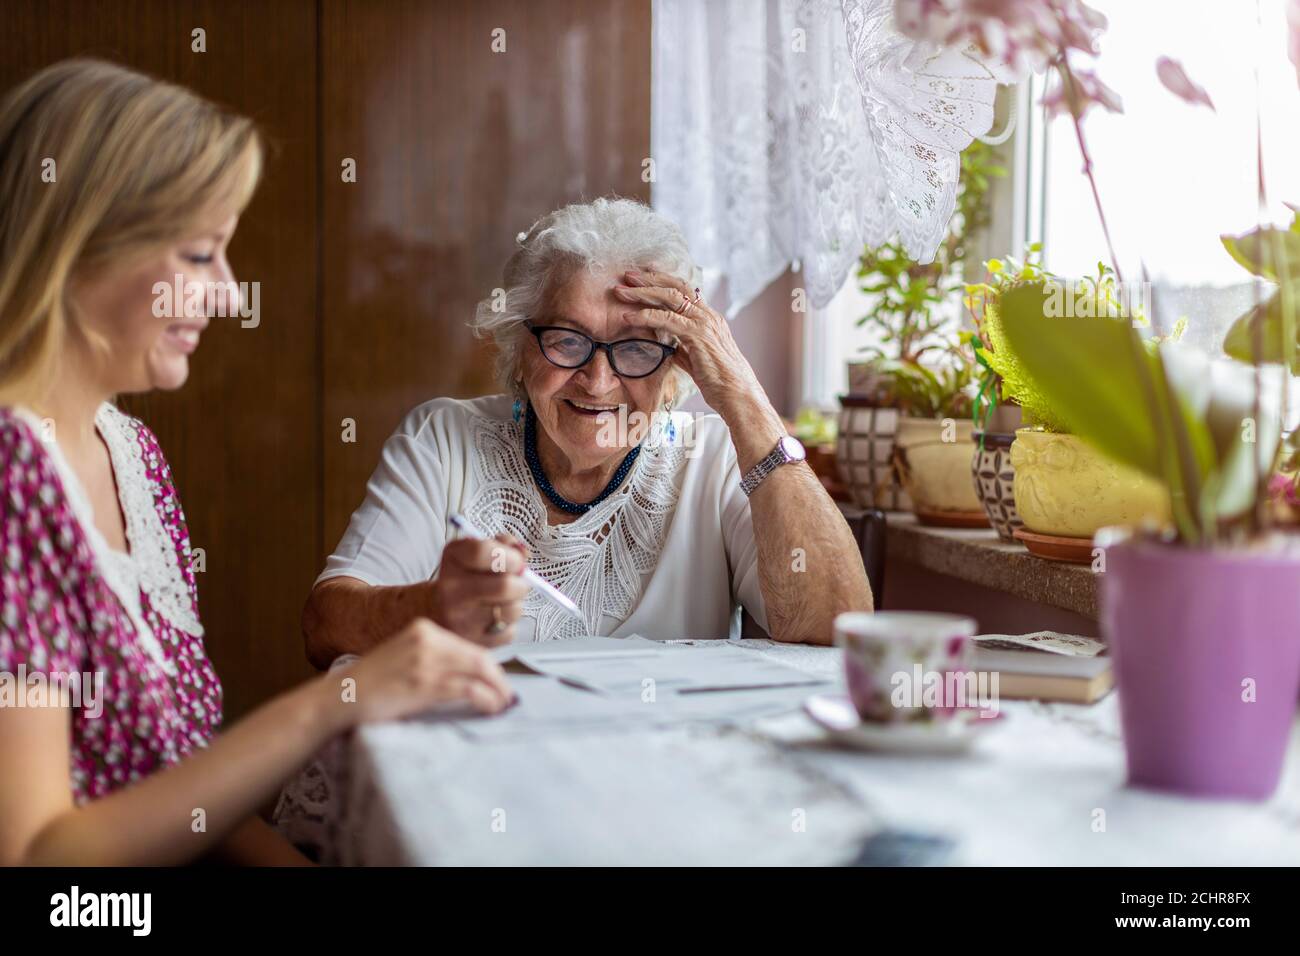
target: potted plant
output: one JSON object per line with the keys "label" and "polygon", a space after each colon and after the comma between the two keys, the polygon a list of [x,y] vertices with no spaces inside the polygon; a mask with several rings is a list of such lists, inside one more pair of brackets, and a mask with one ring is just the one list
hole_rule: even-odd
{"label": "potted plant", "polygon": [[[1050,316],[1048,283],[1029,283],[1004,292],[999,305],[1001,325],[1023,375],[1073,435],[1115,461],[1162,484],[1172,504],[1168,526],[1101,534],[1101,625],[1114,659],[1130,782],[1190,794],[1263,799],[1275,790],[1291,731],[1300,684],[1300,554],[1295,539],[1268,526],[1267,487],[1279,444],[1283,366],[1252,366],[1207,356],[1170,341],[1149,349],[1129,321],[1082,320]],[[1294,359],[1294,340],[1278,336],[1288,366]]]}
{"label": "potted plant", "polygon": [[1011,459],[1011,448],[1023,420],[1020,407],[1015,402],[1004,402],[982,416],[977,408],[972,438],[975,448],[970,464],[973,487],[990,524],[1001,538],[1007,541],[1014,541],[1016,531],[1024,526],[1015,504],[1014,491],[1014,469]]}
{"label": "potted plant", "polygon": [[[1006,291],[998,305],[1007,341],[1030,384],[1073,433],[1124,465],[1162,483],[1170,498],[1170,530],[1104,534],[1101,599],[1103,632],[1114,658],[1130,782],[1194,794],[1264,798],[1276,788],[1292,727],[1300,684],[1300,560],[1293,537],[1277,534],[1267,493],[1279,441],[1286,372],[1296,370],[1296,276],[1285,250],[1295,238],[1262,228],[1244,237],[1257,267],[1271,266],[1280,286],[1275,308],[1256,310],[1246,316],[1245,359],[1254,364],[1276,355],[1280,364],[1262,367],[1208,359],[1171,341],[1148,349],[1128,321],[1079,321],[1049,314],[1046,283],[1028,283]],[[1072,60],[1094,55],[1105,19],[1080,0],[990,5],[969,0],[934,5],[897,0],[900,28],[910,36],[951,44],[966,42],[1012,66],[1056,73],[1059,82],[1042,101],[1049,115],[1069,113],[1112,264],[1120,275],[1083,127],[1083,115],[1093,105],[1119,112],[1119,96]],[[1171,60],[1160,79],[1170,91],[1191,104],[1211,101]],[[1257,166],[1258,194],[1264,207],[1263,165]],[[1300,24],[1292,24],[1292,48],[1300,48]]]}
{"label": "potted plant", "polygon": [[1101,527],[1168,521],[1168,495],[1161,485],[1147,476],[1105,456],[1075,434],[1025,368],[1003,325],[1001,303],[1009,291],[1028,285],[1048,284],[1057,291],[1049,307],[1073,313],[1077,322],[1146,322],[1144,314],[1119,299],[1112,270],[1099,262],[1097,275],[1069,284],[1042,268],[1037,245],[1031,246],[1023,262],[1012,258],[986,262],[987,280],[967,287],[966,301],[977,324],[976,358],[986,372],[979,398],[986,415],[999,399],[1017,404],[1025,424],[1016,430],[1013,441],[996,440],[1007,447],[1005,465],[1016,514],[1024,526],[1012,532],[1034,552],[1052,559],[1091,562],[1094,535]]}
{"label": "potted plant", "polygon": [[864,250],[857,274],[861,289],[874,298],[873,310],[855,324],[875,330],[879,344],[868,348],[864,359],[849,363],[850,394],[841,397],[837,459],[843,481],[858,506],[905,510],[912,507],[895,466],[895,437],[904,417],[927,417],[954,406],[959,392],[970,385],[968,361],[956,353],[957,335],[953,304],[962,284],[961,271],[971,236],[987,226],[989,214],[986,200],[991,178],[1006,174],[994,161],[992,148],[976,140],[963,151],[956,210],[945,239],[930,263],[915,262],[896,241]]}
{"label": "potted plant", "polygon": [[971,416],[974,369],[967,353],[953,346],[933,362],[933,367],[915,365],[889,369],[899,407],[905,412],[899,420],[894,455],[897,472],[919,522],[923,524],[952,527],[987,527],[988,521],[968,474],[973,425]]}
{"label": "potted plant", "polygon": [[997,296],[1013,283],[1045,274],[1034,257],[1041,254],[1041,243],[1029,245],[1024,263],[1011,258],[986,260],[984,282],[966,285],[964,302],[975,324],[975,332],[963,332],[963,340],[969,346],[980,369],[977,393],[973,402],[974,440],[976,448],[971,460],[972,479],[978,497],[990,523],[1000,537],[1008,541],[1015,541],[1015,532],[1024,526],[1014,501],[1014,470],[1010,454],[1016,431],[1024,423],[1021,408],[1012,396],[1004,394],[1002,379],[993,365],[991,340],[985,326],[990,302],[995,305]]}

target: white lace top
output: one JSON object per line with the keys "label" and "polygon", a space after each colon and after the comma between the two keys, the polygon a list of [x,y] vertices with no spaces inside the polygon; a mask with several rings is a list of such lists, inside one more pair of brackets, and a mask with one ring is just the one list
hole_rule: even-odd
{"label": "white lace top", "polygon": [[680,417],[677,442],[646,444],[620,490],[570,524],[551,525],[524,458],[522,424],[511,420],[511,399],[503,395],[471,400],[435,399],[412,410],[386,443],[362,503],[318,580],[347,575],[378,586],[418,583],[436,576],[444,543],[454,534],[446,518],[459,511],[488,533],[509,532],[528,542],[531,566],[574,600],[585,613],[586,628],[533,591],[526,600],[516,634],[519,641],[550,640],[590,634],[658,638],[724,638],[739,634],[741,606],[766,628],[750,509],[739,483],[738,465],[727,427],[718,416]]}

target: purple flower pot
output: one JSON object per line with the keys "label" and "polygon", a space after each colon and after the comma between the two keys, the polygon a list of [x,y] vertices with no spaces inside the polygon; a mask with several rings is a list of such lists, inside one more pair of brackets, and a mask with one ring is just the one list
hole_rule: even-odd
{"label": "purple flower pot", "polygon": [[1192,795],[1260,799],[1270,796],[1278,783],[1300,695],[1300,556],[1177,548],[1133,540],[1108,546],[1101,581],[1102,629],[1113,656],[1130,784]]}

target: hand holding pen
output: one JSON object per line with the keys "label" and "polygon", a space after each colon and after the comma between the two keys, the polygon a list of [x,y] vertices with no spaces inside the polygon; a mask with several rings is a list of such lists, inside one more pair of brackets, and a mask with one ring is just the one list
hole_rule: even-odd
{"label": "hand holding pen", "polygon": [[505,535],[490,539],[480,535],[448,540],[444,548],[438,576],[433,587],[434,607],[430,615],[434,620],[463,637],[488,647],[510,643],[515,637],[515,625],[522,613],[522,602],[531,589],[525,577],[526,549],[522,542]]}
{"label": "hand holding pen", "polygon": [[[552,584],[525,565],[521,565],[522,570],[513,572],[519,574],[526,583],[537,590],[548,600],[585,625],[585,619],[581,611],[575,603]],[[501,551],[501,544],[493,544],[494,541],[515,544],[522,552],[523,548],[522,542],[503,536],[489,540],[485,534],[461,514],[454,514],[449,517],[450,524],[467,537],[460,540],[475,540],[480,546],[487,545],[493,550]]]}

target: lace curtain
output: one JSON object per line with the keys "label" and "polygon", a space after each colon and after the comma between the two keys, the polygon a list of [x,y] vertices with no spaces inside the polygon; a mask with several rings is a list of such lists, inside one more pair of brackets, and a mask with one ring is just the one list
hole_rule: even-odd
{"label": "lace curtain", "polygon": [[898,238],[915,259],[929,262],[942,237],[954,206],[959,151],[990,128],[998,76],[971,52],[930,48],[900,36],[891,26],[892,0],[655,0],[653,10],[652,153],[655,164],[651,204],[681,225],[708,284],[706,295],[732,317],[793,263],[800,265],[810,307],[823,308],[840,288],[864,246]]}

